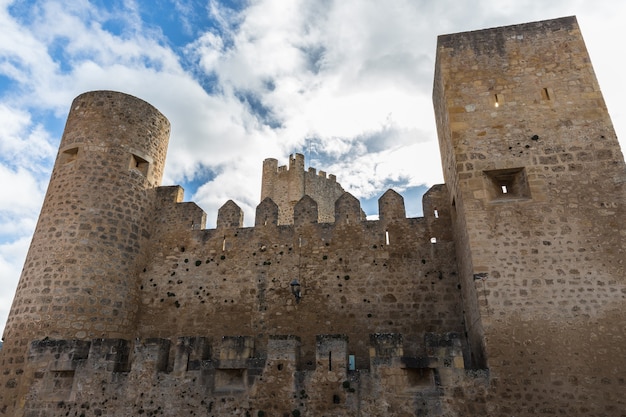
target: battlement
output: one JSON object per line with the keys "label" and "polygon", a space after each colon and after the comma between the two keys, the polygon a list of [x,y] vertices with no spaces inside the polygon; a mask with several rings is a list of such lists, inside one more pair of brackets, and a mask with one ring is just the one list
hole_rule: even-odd
{"label": "battlement", "polygon": [[322,171],[317,172],[315,168],[311,167],[306,171],[304,170],[305,162],[304,155],[297,153],[289,156],[289,166],[278,166],[278,160],[271,158],[264,160],[262,182],[261,201],[270,198],[277,204],[279,216],[278,224],[293,224],[293,211],[297,202],[307,195],[313,199],[318,205],[318,222],[334,222],[334,203],[342,195],[344,191],[340,184],[336,182],[336,176]]}
{"label": "battlement", "polygon": [[507,50],[504,46],[504,39],[512,39],[521,40],[530,37],[544,37],[558,31],[579,31],[575,16],[563,17],[564,18],[518,24],[465,32],[450,34],[439,35],[437,39],[438,47],[449,48],[459,50],[467,48],[474,50],[478,54],[482,54],[499,55],[506,59],[504,55]]}
{"label": "battlement", "polygon": [[[312,364],[304,363],[300,352],[301,338],[294,335],[268,335],[261,346],[257,338],[250,336],[223,336],[216,339],[208,336],[186,336],[173,339],[159,338],[139,338],[131,340],[118,339],[68,340],[43,339],[31,342],[27,361],[39,366],[38,372],[78,371],[86,367],[109,374],[143,371],[170,373],[180,376],[182,372],[216,369],[237,369],[263,367],[269,361],[292,361],[296,370],[307,372],[334,370],[345,372],[357,370],[356,362],[350,356],[351,348],[347,334],[315,335],[315,353],[316,361]],[[367,370],[380,366],[390,366],[402,368],[425,368],[432,369],[447,368],[464,369],[462,338],[457,333],[436,334],[427,332],[417,351],[420,356],[404,356],[404,340],[401,334],[377,333],[369,335],[369,357],[365,367],[358,370]],[[412,345],[408,350],[416,351]]]}
{"label": "battlement", "polygon": [[[256,413],[267,406],[265,395],[272,393],[282,396],[287,412],[295,409],[305,412],[325,408],[318,403],[340,404],[362,402],[362,407],[373,408],[377,399],[393,394],[395,389],[408,390],[409,397],[431,398],[426,407],[440,406],[442,393],[458,380],[466,379],[460,337],[455,333],[439,334],[427,333],[424,338],[419,356],[408,357],[403,355],[403,337],[399,334],[370,334],[369,359],[365,368],[357,368],[348,337],[344,335],[316,335],[315,340],[315,361],[312,367],[302,362],[300,337],[291,335],[271,335],[261,340],[248,336],[225,336],[218,338],[203,336],[180,337],[173,339],[149,338],[126,340],[117,339],[73,340],[39,340],[31,343],[28,355],[36,380],[29,404],[29,412],[44,411],[50,407],[60,407],[68,411],[86,407],[96,408],[105,403],[132,416],[144,413],[154,399],[167,395],[170,400],[169,407],[179,407],[181,413],[212,404],[223,413],[238,406]],[[370,383],[374,375],[382,384],[382,392]],[[112,397],[110,390],[125,394]],[[237,404],[223,401],[230,398],[236,399]],[[102,384],[115,381],[115,388]]]}
{"label": "battlement", "polygon": [[[308,195],[304,196],[294,204],[292,216],[285,224],[292,225],[298,225],[316,223],[355,223],[367,221],[359,201],[349,193],[345,192],[334,202],[334,217],[332,221],[320,222],[319,217],[320,208],[318,202]],[[407,218],[406,214],[403,197],[396,192],[390,189],[379,200],[379,218],[385,222]],[[217,228],[232,227],[243,228],[243,211],[234,201],[230,200],[218,210],[217,219]],[[270,197],[266,197],[256,208],[255,226],[275,225],[284,224],[279,222],[280,215],[277,204]],[[433,192],[428,191],[425,195],[429,205],[434,205],[433,209],[428,211],[428,215],[434,215],[437,205],[429,202],[433,197]],[[437,189],[437,185],[431,189]],[[441,199],[440,204],[445,202]]]}

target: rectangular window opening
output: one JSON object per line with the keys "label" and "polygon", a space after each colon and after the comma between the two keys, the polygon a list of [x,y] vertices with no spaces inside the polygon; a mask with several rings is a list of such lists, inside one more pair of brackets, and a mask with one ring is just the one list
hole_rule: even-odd
{"label": "rectangular window opening", "polygon": [[487,188],[489,199],[492,201],[502,199],[526,199],[530,198],[530,191],[524,167],[514,168],[488,171],[484,171],[487,180]]}
{"label": "rectangular window opening", "polygon": [[328,370],[331,371],[332,371],[332,353],[333,352],[329,351],[328,356]]}
{"label": "rectangular window opening", "polygon": [[131,155],[130,170],[134,169],[138,171],[143,175],[146,177],[148,176],[149,165],[148,161],[136,155],[132,154]]}
{"label": "rectangular window opening", "polygon": [[389,245],[390,243],[389,232],[387,231],[385,231],[385,241],[386,245]]}
{"label": "rectangular window opening", "polygon": [[348,369],[351,371],[355,371],[356,369],[356,365],[355,356],[354,354],[350,354],[348,358]]}
{"label": "rectangular window opening", "polygon": [[435,207],[434,212],[434,216],[435,218],[439,218],[439,214],[437,209]]}
{"label": "rectangular window opening", "polygon": [[76,147],[74,148],[68,149],[62,152],[60,156],[60,164],[66,165],[75,162],[78,158],[79,149],[80,148]]}

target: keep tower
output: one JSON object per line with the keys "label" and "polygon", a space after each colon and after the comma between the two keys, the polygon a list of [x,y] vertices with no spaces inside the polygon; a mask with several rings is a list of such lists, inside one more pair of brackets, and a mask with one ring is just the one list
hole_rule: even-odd
{"label": "keep tower", "polygon": [[[344,190],[333,174],[327,175],[325,171],[318,171],[311,166],[305,171],[305,159],[303,154],[297,153],[289,156],[289,166],[278,166],[278,161],[273,158],[265,159],[263,163],[261,201],[269,197],[278,207],[278,225],[294,224],[294,208],[301,198],[306,195],[312,198],[317,205],[318,213],[318,222],[323,223],[335,222],[335,202],[343,195]],[[365,218],[364,213],[361,218]]]}
{"label": "keep tower", "polygon": [[[550,399],[573,415],[601,415],[606,404],[618,404],[621,393],[614,376],[626,373],[626,362],[619,352],[626,334],[623,324],[623,303],[626,285],[625,191],[626,169],[615,133],[575,17],[552,20],[438,37],[436,70],[433,94],[445,182],[449,188],[466,321],[473,367],[489,368],[492,380],[506,386],[507,394],[498,406],[533,415],[533,407],[550,405],[525,390],[525,385],[550,392]],[[583,344],[577,342],[582,335],[595,334]],[[597,377],[584,378],[592,371]]]}
{"label": "keep tower", "polygon": [[30,378],[24,367],[24,358],[31,340],[48,339],[134,338],[138,305],[138,274],[144,267],[148,241],[151,235],[153,188],[159,185],[162,178],[170,129],[169,121],[156,109],[144,101],[129,95],[108,91],[95,91],[80,95],[72,103],[44,203],[25,263],[4,333],[3,362],[3,386],[11,386],[17,390],[4,389],[4,407],[24,397],[26,388],[20,386],[20,380]]}

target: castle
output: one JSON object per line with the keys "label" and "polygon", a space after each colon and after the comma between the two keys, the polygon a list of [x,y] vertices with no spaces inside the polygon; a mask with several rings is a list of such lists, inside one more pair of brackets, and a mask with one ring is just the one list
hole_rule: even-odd
{"label": "castle", "polygon": [[170,129],[168,120],[148,103],[122,93],[99,91],[81,94],[72,104],[45,200],[7,323],[0,358],[0,414],[14,416],[481,416],[626,416],[626,362],[626,271],[626,166],[575,17],[439,36],[433,95],[445,184],[433,186],[423,197],[423,218],[406,218],[402,196],[389,189],[379,200],[379,221],[366,221],[358,200],[342,189],[335,177],[312,169],[305,172],[302,155],[291,156],[288,168],[269,158],[263,163],[263,184],[254,227],[244,228],[242,210],[231,200],[218,211],[216,229],[205,229],[206,214],[194,203],[182,201],[181,187],[160,187]]}

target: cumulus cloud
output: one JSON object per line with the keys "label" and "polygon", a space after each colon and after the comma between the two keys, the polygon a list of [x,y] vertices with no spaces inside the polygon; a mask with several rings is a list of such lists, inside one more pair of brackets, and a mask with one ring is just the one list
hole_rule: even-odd
{"label": "cumulus cloud", "polygon": [[[428,165],[428,176],[419,181],[415,161],[403,158],[394,171],[380,168],[388,164],[372,161],[410,143],[434,142],[434,125],[429,95],[434,51],[428,53],[416,48],[411,39],[426,38],[427,28],[412,23],[425,20],[419,9],[410,2],[399,2],[393,7],[379,7],[361,2],[299,2],[259,1],[235,15],[224,13],[224,8],[213,2],[213,13],[219,17],[222,27],[207,32],[186,47],[187,56],[194,57],[200,71],[219,80],[221,100],[239,99],[247,116],[257,118],[247,136],[262,135],[262,148],[267,149],[264,155],[286,159],[289,152],[303,152],[322,168],[331,167],[344,186],[358,197],[370,197],[387,184],[409,185],[442,181],[437,159],[423,159],[421,169]],[[216,185],[236,176],[242,166],[222,166],[223,174],[213,179]],[[209,183],[195,197],[207,203]],[[241,199],[257,198],[258,190],[248,189]],[[347,157],[350,161],[349,167],[335,162]],[[266,152],[273,147],[279,154]]]}

